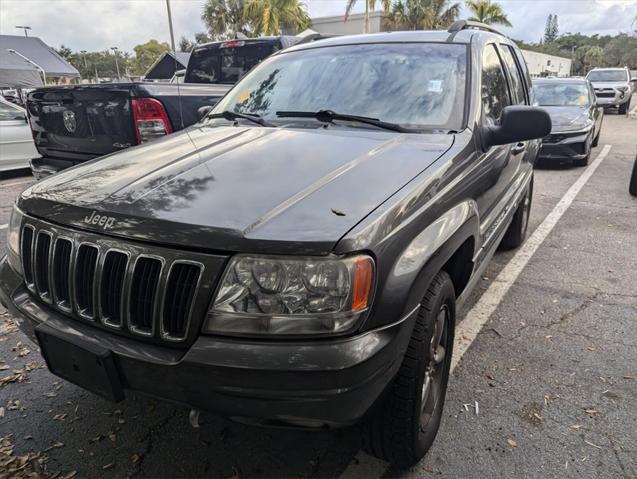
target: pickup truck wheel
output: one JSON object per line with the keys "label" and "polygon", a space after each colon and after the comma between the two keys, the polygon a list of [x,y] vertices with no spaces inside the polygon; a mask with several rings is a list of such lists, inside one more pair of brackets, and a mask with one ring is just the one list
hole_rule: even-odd
{"label": "pickup truck wheel", "polygon": [[409,467],[418,462],[425,454],[433,442],[438,430],[442,413],[449,375],[455,323],[455,292],[452,281],[446,272],[442,271],[436,275],[422,300],[409,344],[398,373],[382,399],[363,426],[363,447],[365,451],[398,467]]}
{"label": "pickup truck wheel", "polygon": [[519,247],[524,241],[526,235],[532,202],[533,184],[533,179],[532,179],[522,200],[514,214],[513,219],[506,232],[500,244],[500,249],[507,250]]}

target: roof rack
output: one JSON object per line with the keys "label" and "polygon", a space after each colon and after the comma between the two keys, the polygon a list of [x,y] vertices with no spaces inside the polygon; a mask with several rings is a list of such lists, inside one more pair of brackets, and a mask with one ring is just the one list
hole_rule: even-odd
{"label": "roof rack", "polygon": [[489,25],[479,22],[468,20],[457,20],[449,27],[448,32],[451,33],[456,33],[462,30],[469,29],[475,29],[487,31],[501,35],[505,36],[503,33]]}

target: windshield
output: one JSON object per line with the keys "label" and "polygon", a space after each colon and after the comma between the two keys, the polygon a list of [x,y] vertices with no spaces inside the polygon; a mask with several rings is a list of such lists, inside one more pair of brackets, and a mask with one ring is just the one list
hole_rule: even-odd
{"label": "windshield", "polygon": [[257,114],[270,121],[278,122],[309,121],[306,119],[277,119],[276,111],[308,111],[331,110],[343,114],[369,117],[415,129],[449,129],[458,130],[462,128],[466,77],[466,46],[457,44],[404,43],[390,44],[349,45],[308,49],[279,54],[265,61],[241,81],[214,107],[213,114],[228,110],[243,113]]}
{"label": "windshield", "polygon": [[234,84],[253,67],[279,49],[277,43],[272,41],[255,43],[240,41],[231,41],[204,47],[194,51],[189,61],[185,83],[203,83]]}
{"label": "windshield", "polygon": [[588,88],[586,84],[582,83],[534,83],[533,88],[536,100],[540,106],[576,106],[583,107],[588,106],[590,101]]}
{"label": "windshield", "polygon": [[618,81],[616,82],[624,81],[628,81],[627,71],[623,70],[599,70],[595,71],[592,71],[588,74],[587,79],[592,82],[595,81],[599,82],[604,81]]}

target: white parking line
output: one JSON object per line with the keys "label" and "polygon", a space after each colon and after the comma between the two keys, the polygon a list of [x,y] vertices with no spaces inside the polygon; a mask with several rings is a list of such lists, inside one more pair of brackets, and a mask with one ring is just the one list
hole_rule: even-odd
{"label": "white parking line", "polygon": [[11,183],[7,183],[5,184],[0,182],[0,188],[4,187],[8,187],[15,186],[23,184],[31,183],[35,181],[32,177],[31,179],[19,181]]}
{"label": "white parking line", "polygon": [[[496,278],[456,328],[456,339],[452,356],[451,371],[454,370],[477,336],[526,265],[572,203],[577,195],[594,173],[611,149],[611,145],[605,145],[596,158],[573,184],[533,233],[501,271]],[[389,467],[387,463],[367,455],[361,451],[355,457],[341,475],[339,479],[354,479],[363,478],[370,479],[382,477]]]}
{"label": "white parking line", "polygon": [[8,224],[2,224],[4,225],[0,225],[0,230],[3,230],[7,228],[8,226]]}

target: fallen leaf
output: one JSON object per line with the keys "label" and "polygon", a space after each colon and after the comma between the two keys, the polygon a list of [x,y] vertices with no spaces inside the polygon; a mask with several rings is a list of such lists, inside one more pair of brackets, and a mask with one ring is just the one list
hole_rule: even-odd
{"label": "fallen leaf", "polygon": [[1,366],[0,364],[0,370],[6,370],[10,369],[10,365],[6,364],[2,364]]}
{"label": "fallen leaf", "polygon": [[141,459],[140,455],[137,454],[133,454],[131,457],[131,459],[132,463],[136,465],[137,464],[139,463]]}
{"label": "fallen leaf", "polygon": [[578,430],[584,427],[584,426],[580,424],[576,424],[571,426],[569,426],[573,429]]}
{"label": "fallen leaf", "polygon": [[584,440],[585,443],[591,446],[599,449],[603,449],[602,447],[588,441]]}
{"label": "fallen leaf", "polygon": [[102,470],[107,470],[111,469],[114,465],[114,463],[110,463],[108,464],[107,464],[103,466],[102,465]]}
{"label": "fallen leaf", "polygon": [[514,448],[518,446],[517,442],[511,437],[507,437],[506,440],[509,445]]}
{"label": "fallen leaf", "polygon": [[593,416],[599,414],[599,412],[597,410],[593,409],[585,409],[585,412],[591,416]]}
{"label": "fallen leaf", "polygon": [[421,469],[423,472],[432,473],[433,471],[433,470],[430,466],[426,465],[421,468]]}

